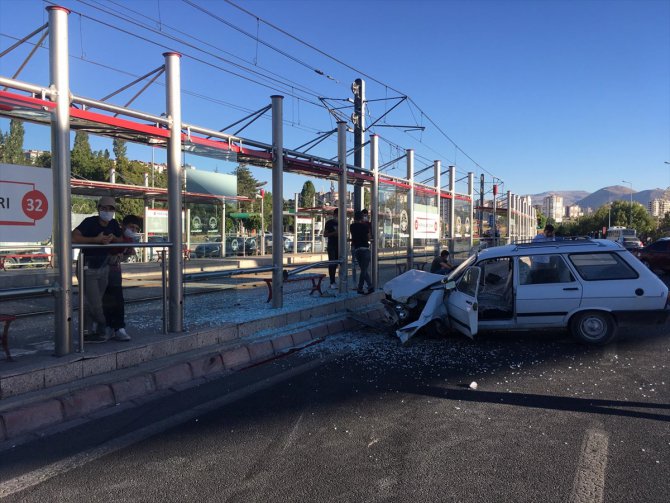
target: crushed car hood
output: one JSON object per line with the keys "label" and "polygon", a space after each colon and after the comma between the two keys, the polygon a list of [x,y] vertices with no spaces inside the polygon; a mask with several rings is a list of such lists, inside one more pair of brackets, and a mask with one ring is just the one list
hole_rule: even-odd
{"label": "crushed car hood", "polygon": [[446,279],[445,275],[431,273],[414,269],[412,269],[385,283],[383,287],[384,293],[391,296],[391,298],[399,302],[405,303],[411,296],[424,289],[430,286],[440,282]]}

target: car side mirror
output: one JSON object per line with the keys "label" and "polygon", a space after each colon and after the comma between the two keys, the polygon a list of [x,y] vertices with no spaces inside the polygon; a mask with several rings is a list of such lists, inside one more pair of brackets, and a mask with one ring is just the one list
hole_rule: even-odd
{"label": "car side mirror", "polygon": [[451,280],[449,281],[443,281],[444,286],[445,290],[451,290],[455,289],[456,285],[455,281]]}

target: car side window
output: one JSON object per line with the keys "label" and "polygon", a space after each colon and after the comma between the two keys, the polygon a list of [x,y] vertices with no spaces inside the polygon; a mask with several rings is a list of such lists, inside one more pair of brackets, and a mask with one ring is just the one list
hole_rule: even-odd
{"label": "car side window", "polygon": [[547,255],[529,256],[523,256],[519,257],[519,285],[558,283],[568,283],[576,281],[568,266],[563,258],[560,254],[545,254]]}
{"label": "car side window", "polygon": [[456,289],[461,292],[473,297],[476,297],[478,292],[478,284],[480,276],[480,267],[472,267],[467,269],[461,278],[458,282]]}
{"label": "car side window", "polygon": [[618,253],[604,252],[602,253],[591,253],[573,254],[569,255],[569,259],[574,266],[581,277],[587,281],[607,280],[636,279],[639,275]]}

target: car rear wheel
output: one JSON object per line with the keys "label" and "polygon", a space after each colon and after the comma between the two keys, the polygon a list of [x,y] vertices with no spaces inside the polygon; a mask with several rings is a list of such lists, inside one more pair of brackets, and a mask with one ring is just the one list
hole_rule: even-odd
{"label": "car rear wheel", "polygon": [[616,323],[611,314],[603,311],[587,311],[575,314],[570,323],[570,329],[573,336],[580,341],[588,344],[597,345],[604,345],[611,341],[616,335]]}

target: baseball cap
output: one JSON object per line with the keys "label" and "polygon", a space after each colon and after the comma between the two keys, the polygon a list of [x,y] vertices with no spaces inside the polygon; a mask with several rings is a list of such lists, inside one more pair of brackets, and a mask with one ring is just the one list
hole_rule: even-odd
{"label": "baseball cap", "polygon": [[99,199],[97,206],[99,207],[102,206],[110,206],[116,209],[117,204],[114,198],[110,196],[104,196]]}

